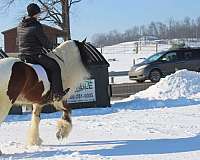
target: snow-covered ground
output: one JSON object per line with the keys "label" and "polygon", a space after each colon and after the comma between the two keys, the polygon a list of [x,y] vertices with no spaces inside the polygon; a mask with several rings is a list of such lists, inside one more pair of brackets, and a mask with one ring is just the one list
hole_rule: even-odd
{"label": "snow-covered ground", "polygon": [[[49,160],[198,160],[200,156],[200,75],[199,73],[183,70],[166,77],[156,84],[147,89],[120,101],[112,101],[112,107],[108,108],[85,109],[73,110],[72,113],[73,129],[68,139],[58,142],[55,135],[56,131],[56,121],[61,117],[61,113],[45,114],[41,114],[41,119],[40,132],[44,143],[40,146],[26,146],[26,138],[31,116],[30,114],[20,115],[9,115],[5,121],[0,125],[0,149],[3,153],[0,160],[42,160],[40,159]],[[137,59],[151,55],[153,53],[127,54],[107,54],[104,55],[111,65],[108,71],[124,71],[129,69],[133,62],[133,58]],[[120,77],[119,83],[128,81],[125,77]]]}
{"label": "snow-covered ground", "polygon": [[26,136],[29,125],[30,115],[16,116],[10,115],[0,127],[0,147],[3,153],[0,159],[22,159],[39,160],[41,159],[56,160],[136,160],[198,160],[200,156],[200,89],[199,85],[200,79],[200,74],[198,73],[185,70],[181,70],[163,79],[155,85],[144,91],[138,93],[124,100],[112,102],[112,108],[87,109],[73,110],[72,114],[73,128],[69,138],[60,142],[56,139],[55,135],[56,129],[55,125],[61,113],[46,114],[42,114],[42,118],[40,130],[43,141],[42,146],[36,146],[30,147],[26,145]]}

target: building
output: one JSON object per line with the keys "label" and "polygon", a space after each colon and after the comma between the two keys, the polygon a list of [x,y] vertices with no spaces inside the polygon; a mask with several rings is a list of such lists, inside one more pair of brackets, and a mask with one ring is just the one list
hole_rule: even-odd
{"label": "building", "polygon": [[[2,32],[2,33],[4,36],[4,49],[6,53],[11,54],[17,54],[19,52],[17,44],[17,27],[13,27],[15,28],[12,28]],[[47,36],[53,43],[53,48],[55,48],[56,47],[58,43],[58,39],[64,36],[61,35],[63,35],[63,31],[59,29],[49,26],[45,25],[44,26],[43,24],[44,31]]]}

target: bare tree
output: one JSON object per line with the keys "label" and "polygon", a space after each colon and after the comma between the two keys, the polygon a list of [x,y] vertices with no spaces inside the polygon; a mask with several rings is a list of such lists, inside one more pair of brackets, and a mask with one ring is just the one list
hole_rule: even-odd
{"label": "bare tree", "polygon": [[[70,24],[70,18],[69,13],[70,9],[72,6],[73,5],[82,1],[83,0],[29,0],[38,2],[41,6],[44,17],[40,19],[46,21],[51,22],[60,27],[63,31],[63,36],[64,40],[68,40],[71,39]],[[11,7],[9,6],[18,0],[4,0],[6,1],[4,5],[4,7]]]}

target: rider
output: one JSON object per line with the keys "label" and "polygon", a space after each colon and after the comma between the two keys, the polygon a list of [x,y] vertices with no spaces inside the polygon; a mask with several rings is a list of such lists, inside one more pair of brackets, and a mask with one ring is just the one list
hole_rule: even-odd
{"label": "rider", "polygon": [[45,54],[43,48],[48,49],[52,49],[52,45],[50,41],[48,39],[43,30],[43,26],[42,25],[38,20],[39,17],[41,12],[40,8],[37,4],[33,3],[32,3],[27,6],[27,8],[28,16],[24,17],[22,21],[19,25],[17,30],[18,38],[19,51],[20,53],[19,58],[29,63],[38,64],[42,65],[47,71],[50,75],[49,79],[51,82],[52,98],[57,101],[61,100],[65,93],[63,90],[61,75],[61,70],[57,62],[56,61]]}

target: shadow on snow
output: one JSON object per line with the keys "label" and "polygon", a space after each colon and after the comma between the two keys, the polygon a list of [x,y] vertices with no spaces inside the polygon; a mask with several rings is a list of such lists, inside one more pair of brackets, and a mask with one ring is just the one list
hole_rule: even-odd
{"label": "shadow on snow", "polygon": [[55,151],[50,150],[48,151],[42,151],[30,152],[18,153],[2,155],[1,158],[6,159],[18,160],[28,158],[26,159],[35,158],[46,158],[55,156],[59,156],[72,154],[72,152],[70,151],[63,151],[53,150]]}
{"label": "shadow on snow", "polygon": [[[62,147],[71,149],[71,147],[89,147],[90,145],[90,149],[87,150],[75,150],[77,151],[82,155],[86,154],[90,155],[111,156],[113,157],[118,156],[129,156],[151,154],[164,154],[175,153],[188,152],[200,150],[200,139],[200,135],[198,135],[198,136],[186,138],[170,139],[163,139],[141,140],[123,140],[101,141],[94,141],[80,142],[74,143],[67,145],[45,145],[42,147],[55,147],[57,148]],[[19,153],[4,155],[3,154],[1,158],[10,158],[14,159],[29,158],[38,158],[47,157],[71,155],[74,151],[53,150],[53,151],[49,149],[49,151],[43,151],[29,152]],[[109,144],[109,148],[106,148],[102,149],[102,148],[105,144],[105,148]],[[92,151],[91,148],[92,148],[94,149]],[[110,146],[111,144],[112,146],[111,148]],[[100,147],[100,149],[97,148]]]}
{"label": "shadow on snow", "polygon": [[88,150],[80,151],[81,154],[85,154],[96,155],[98,154],[102,156],[125,156],[132,155],[153,154],[165,154],[169,153],[188,152],[200,150],[200,136],[196,136],[196,137],[185,138],[173,139],[162,139],[142,140],[126,140],[106,141],[96,141],[82,142],[74,144],[73,146],[86,146],[91,145],[95,147],[93,148],[98,148],[98,145],[106,145],[110,144],[115,146],[109,149],[100,149]]}

